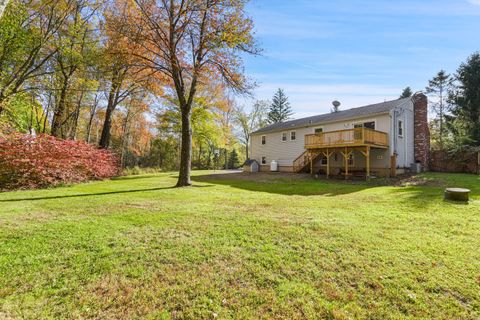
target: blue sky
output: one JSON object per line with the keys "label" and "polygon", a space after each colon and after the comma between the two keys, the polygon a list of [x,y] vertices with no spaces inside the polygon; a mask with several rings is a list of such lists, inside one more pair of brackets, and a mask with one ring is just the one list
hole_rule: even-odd
{"label": "blue sky", "polygon": [[270,99],[277,88],[282,87],[289,97],[296,118],[304,116],[328,112],[334,99],[342,102],[342,108],[349,108],[396,98],[405,86],[411,86],[414,91],[423,90],[428,80],[442,68],[452,73],[472,53],[480,50],[480,0],[420,0],[416,1],[344,0],[252,0],[248,7],[248,12],[255,22],[257,39],[263,50],[262,56],[245,58],[246,73],[258,83],[255,95],[257,99]]}

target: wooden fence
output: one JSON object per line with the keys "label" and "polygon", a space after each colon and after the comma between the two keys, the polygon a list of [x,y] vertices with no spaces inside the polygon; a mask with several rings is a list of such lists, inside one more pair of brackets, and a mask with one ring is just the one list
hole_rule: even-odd
{"label": "wooden fence", "polygon": [[466,173],[480,174],[480,152],[468,152],[466,151],[453,154],[448,153],[447,151],[440,150],[438,151],[430,151],[430,171],[439,172]]}

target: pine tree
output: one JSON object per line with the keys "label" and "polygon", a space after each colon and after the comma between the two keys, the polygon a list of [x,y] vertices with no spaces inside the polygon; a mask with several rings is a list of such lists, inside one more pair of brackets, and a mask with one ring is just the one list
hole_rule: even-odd
{"label": "pine tree", "polygon": [[459,145],[476,146],[480,146],[480,53],[476,53],[468,58],[467,62],[462,64],[457,71],[455,79],[458,83],[458,87],[450,95],[450,102],[454,105],[451,109],[452,116],[446,116],[447,121],[454,134]]}
{"label": "pine tree", "polygon": [[282,89],[278,89],[278,90],[274,95],[270,109],[268,115],[268,119],[267,121],[271,124],[283,122],[289,119],[293,113],[291,109],[290,104],[287,97]]}
{"label": "pine tree", "polygon": [[410,87],[406,87],[402,92],[402,93],[399,98],[400,99],[411,97],[413,94],[413,93]]}
{"label": "pine tree", "polygon": [[435,95],[438,99],[438,102],[431,105],[433,110],[436,114],[439,126],[438,130],[439,138],[439,145],[440,149],[443,149],[443,139],[445,132],[444,128],[445,112],[449,110],[447,110],[448,105],[446,102],[447,92],[451,90],[453,81],[451,75],[446,73],[446,71],[442,70],[434,77],[430,80],[428,85],[426,88],[426,93]]}
{"label": "pine tree", "polygon": [[239,160],[237,151],[235,150],[237,149],[233,149],[230,153],[228,161],[228,168],[233,169],[234,169],[238,168],[239,164]]}

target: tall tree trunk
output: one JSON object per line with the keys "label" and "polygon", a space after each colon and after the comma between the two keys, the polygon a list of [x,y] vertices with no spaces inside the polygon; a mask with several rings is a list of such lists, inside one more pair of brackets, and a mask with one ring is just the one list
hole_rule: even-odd
{"label": "tall tree trunk", "polygon": [[66,107],[66,99],[68,84],[68,80],[66,80],[63,85],[61,89],[60,94],[59,101],[55,108],[52,122],[51,135],[56,137],[60,137],[63,138],[62,133],[62,124],[65,111]]}
{"label": "tall tree trunk", "polygon": [[98,99],[98,94],[95,94],[95,96],[93,104],[90,108],[90,112],[89,117],[87,124],[86,133],[86,142],[89,143],[90,143],[91,138],[91,134],[93,122],[95,116],[97,111]]}
{"label": "tall tree trunk", "polygon": [[78,122],[80,115],[81,108],[84,96],[84,91],[82,91],[78,99],[76,108],[73,115],[73,121],[72,125],[70,129],[69,135],[70,139],[75,140],[76,140],[77,136],[77,132]]}
{"label": "tall tree trunk", "polygon": [[106,149],[109,147],[110,139],[111,133],[110,135],[111,127],[111,121],[112,115],[116,107],[116,86],[112,86],[109,95],[107,107],[105,116],[104,123],[100,140],[99,145],[100,148]]}
{"label": "tall tree trunk", "polygon": [[110,135],[111,127],[111,118],[114,111],[118,102],[118,97],[119,91],[118,74],[116,70],[115,70],[112,77],[112,82],[109,94],[107,107],[101,136],[99,144],[99,148],[106,149],[109,147],[110,139],[111,133]]}
{"label": "tall tree trunk", "polygon": [[86,142],[89,143],[90,143],[91,137],[91,132],[93,121],[94,115],[95,117],[95,112],[91,112],[89,118],[87,125],[86,132]]}
{"label": "tall tree trunk", "polygon": [[106,110],[105,118],[100,140],[99,145],[99,147],[103,149],[107,149],[109,147],[110,139],[111,123],[111,119],[114,109],[114,108],[109,105]]}
{"label": "tall tree trunk", "polygon": [[190,176],[191,172],[192,139],[191,116],[191,112],[190,108],[182,108],[182,129],[181,146],[180,161],[179,176],[178,181],[175,187],[181,187],[190,186],[191,184]]}
{"label": "tall tree trunk", "polygon": [[121,167],[122,169],[126,168],[126,161],[125,157],[128,145],[129,135],[129,130],[128,122],[129,120],[130,110],[128,110],[122,127],[123,135],[122,134],[121,153]]}

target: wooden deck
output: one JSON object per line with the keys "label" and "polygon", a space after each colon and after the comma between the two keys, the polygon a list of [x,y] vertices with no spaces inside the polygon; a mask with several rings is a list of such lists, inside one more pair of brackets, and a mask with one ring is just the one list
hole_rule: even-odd
{"label": "wooden deck", "polygon": [[332,147],[337,147],[369,146],[379,148],[388,148],[388,133],[366,128],[356,128],[354,129],[350,129],[335,131],[325,132],[317,134],[313,134],[305,135],[305,149],[314,149]]}
{"label": "wooden deck", "polygon": [[305,147],[306,151],[293,161],[293,166],[294,172],[300,172],[307,169],[313,174],[313,164],[322,157],[327,158],[327,178],[330,173],[330,158],[333,153],[337,151],[341,153],[344,159],[345,171],[345,176],[349,176],[349,170],[348,159],[354,150],[360,151],[366,157],[366,169],[365,171],[367,179],[370,175],[370,150],[373,148],[387,149],[389,146],[387,133],[367,128],[355,128],[350,129],[334,131],[305,135]]}

